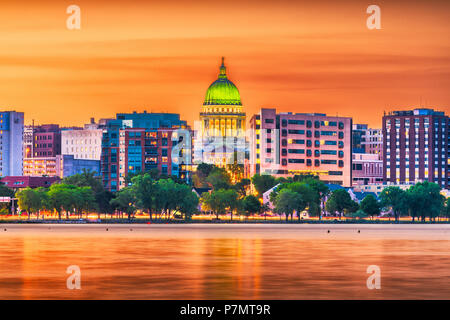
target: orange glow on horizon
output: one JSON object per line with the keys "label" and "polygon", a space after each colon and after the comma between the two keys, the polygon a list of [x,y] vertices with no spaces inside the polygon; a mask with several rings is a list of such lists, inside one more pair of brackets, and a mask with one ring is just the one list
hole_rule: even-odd
{"label": "orange glow on horizon", "polygon": [[221,57],[225,56],[229,78],[238,86],[248,119],[262,107],[275,107],[281,112],[316,112],[353,117],[353,123],[367,123],[373,127],[380,127],[383,112],[395,109],[428,106],[446,112],[450,111],[450,17],[450,1],[380,1],[382,30],[367,30],[366,25],[368,2],[355,0],[310,2],[304,1],[230,1],[215,3],[203,0],[187,5],[182,1],[94,1],[80,0],[74,1],[81,9],[81,30],[73,31],[66,30],[66,8],[71,3],[45,0],[38,3],[33,1],[1,3],[0,20],[0,110],[25,111],[26,123],[58,123],[62,125],[81,125],[88,122],[90,117],[109,118],[120,112],[142,111],[179,113],[191,126],[199,117],[206,89],[217,77]]}

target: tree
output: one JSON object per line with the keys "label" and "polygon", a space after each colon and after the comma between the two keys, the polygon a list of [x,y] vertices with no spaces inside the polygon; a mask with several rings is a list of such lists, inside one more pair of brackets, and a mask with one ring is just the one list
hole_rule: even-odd
{"label": "tree", "polygon": [[373,195],[369,194],[361,201],[360,207],[362,211],[373,218],[373,216],[378,216],[380,213],[380,205],[377,200]]}
{"label": "tree", "polygon": [[224,168],[214,167],[206,179],[206,181],[214,190],[225,189],[229,189],[231,185],[231,179],[229,174],[228,173]]}
{"label": "tree", "polygon": [[74,200],[72,191],[76,188],[75,186],[62,183],[57,183],[51,185],[48,192],[49,204],[50,208],[56,210],[58,214],[58,219],[61,220],[61,213],[66,210],[66,218],[68,218],[68,212],[74,208]]}
{"label": "tree", "polygon": [[330,197],[326,203],[326,210],[331,213],[338,212],[340,220],[342,217],[344,212],[350,213],[358,211],[358,204],[352,200],[349,193],[344,189],[338,189],[333,191]]}
{"label": "tree", "polygon": [[225,213],[227,209],[232,210],[236,209],[238,204],[237,199],[237,194],[235,190],[229,189],[227,190],[223,189],[219,189],[210,193],[204,192],[202,196],[201,200],[204,205],[216,214],[216,219],[219,219],[219,214]]}
{"label": "tree", "polygon": [[288,221],[289,214],[291,217],[291,221],[293,216],[293,212],[298,209],[299,205],[303,201],[300,194],[288,189],[282,189],[276,197],[275,202],[275,211],[280,214],[284,213],[286,217],[286,221]]}
{"label": "tree", "polygon": [[253,184],[255,188],[258,193],[259,197],[262,197],[264,193],[265,192],[270,189],[276,185],[276,182],[274,177],[270,175],[263,175],[255,174],[251,179]]}
{"label": "tree", "polygon": [[365,218],[368,216],[367,213],[360,209],[355,212],[350,213],[350,215],[351,217],[360,219]]}
{"label": "tree", "polygon": [[405,214],[408,210],[408,204],[406,192],[398,187],[392,186],[388,187],[384,188],[379,197],[380,199],[380,204],[382,208],[386,209],[391,209],[395,217],[395,221],[399,220],[400,215]]}
{"label": "tree", "polygon": [[28,187],[26,188],[21,190],[16,193],[16,197],[18,198],[18,204],[20,208],[26,211],[27,211],[29,220],[31,218],[31,214],[41,209],[41,200],[40,193],[35,191],[35,190]]}
{"label": "tree", "polygon": [[135,176],[131,179],[131,188],[135,195],[136,201],[137,206],[142,209],[148,212],[151,220],[152,218],[152,210],[154,206],[155,186],[155,182],[151,175],[147,173]]}
{"label": "tree", "polygon": [[234,184],[233,188],[237,191],[239,198],[243,198],[246,196],[248,187],[249,187],[251,183],[252,182],[248,179],[245,178],[240,181]]}
{"label": "tree", "polygon": [[413,222],[415,216],[421,217],[421,221],[425,221],[426,216],[427,218],[428,216],[430,221],[435,219],[440,213],[444,204],[444,197],[440,193],[441,189],[438,184],[432,183],[426,181],[421,183],[418,183],[408,189],[407,194],[408,203],[413,217]]}
{"label": "tree", "polygon": [[196,170],[194,174],[193,175],[193,180],[194,186],[199,188],[203,188],[208,186],[208,184],[206,181],[206,179],[209,175],[215,166],[211,164],[203,163],[202,163],[198,165]]}
{"label": "tree", "polygon": [[194,194],[189,186],[185,185],[178,185],[177,187],[179,195],[181,201],[177,202],[178,205],[177,208],[180,212],[184,214],[185,220],[189,220],[193,214],[197,212],[198,211],[198,207],[199,199],[196,194]]}
{"label": "tree", "polygon": [[257,197],[256,197],[253,195],[247,195],[243,200],[243,204],[242,202],[243,209],[246,214],[247,218],[250,215],[257,213],[259,213],[261,210],[261,204]]}
{"label": "tree", "polygon": [[128,219],[130,220],[132,215],[135,213],[136,209],[135,205],[136,199],[134,193],[134,192],[131,187],[126,187],[122,189],[117,193],[116,197],[111,200],[111,206],[115,208],[120,212],[124,212],[128,215]]}

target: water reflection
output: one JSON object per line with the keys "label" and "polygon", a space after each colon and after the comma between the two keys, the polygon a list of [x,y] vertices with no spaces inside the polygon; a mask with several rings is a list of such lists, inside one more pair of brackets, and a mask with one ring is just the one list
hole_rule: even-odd
{"label": "water reflection", "polygon": [[[0,235],[0,299],[375,299],[435,298],[450,299],[450,234],[448,228],[411,230],[364,230],[356,236],[353,229],[333,230],[330,236],[321,227],[313,230],[281,226],[210,226],[174,226],[166,226],[122,228],[113,225],[107,233],[103,227],[89,228],[72,228],[52,227],[51,231],[40,226],[31,228],[11,227]],[[368,290],[366,286],[366,269],[368,265],[379,265],[382,271],[381,290]],[[66,285],[66,267],[77,264],[81,269],[81,290],[67,290]]]}

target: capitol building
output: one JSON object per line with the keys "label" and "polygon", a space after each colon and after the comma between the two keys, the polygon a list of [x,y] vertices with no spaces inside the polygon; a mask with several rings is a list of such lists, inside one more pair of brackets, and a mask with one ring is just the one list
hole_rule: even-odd
{"label": "capitol building", "polygon": [[246,115],[243,108],[239,91],[235,85],[228,79],[223,57],[218,79],[213,82],[207,90],[202,109],[200,113],[200,122],[197,123],[195,129],[196,133],[194,145],[194,164],[205,163],[214,164],[220,167],[236,162],[243,163],[245,154],[245,137]]}

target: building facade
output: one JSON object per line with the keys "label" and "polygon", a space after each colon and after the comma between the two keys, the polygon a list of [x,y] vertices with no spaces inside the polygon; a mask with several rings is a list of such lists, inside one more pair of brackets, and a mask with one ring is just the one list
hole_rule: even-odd
{"label": "building facade", "polygon": [[250,121],[250,174],[270,174],[278,176],[289,176],[309,173],[318,175],[320,179],[328,183],[337,184],[348,187],[352,186],[352,119],[347,117],[334,117],[323,114],[277,113],[275,109],[261,109],[259,113],[253,116]]}
{"label": "building facade", "polygon": [[161,175],[168,176],[175,176],[184,179],[188,179],[189,158],[185,158],[186,153],[189,154],[189,149],[190,145],[186,145],[178,150],[174,149],[180,141],[179,130],[175,128],[146,129],[142,128],[126,128],[120,130],[119,137],[119,189],[126,186],[125,181],[126,177],[130,174],[136,174],[142,172],[148,172],[152,170],[157,170]]}
{"label": "building facade", "polygon": [[[167,175],[175,175],[184,179],[189,179],[188,172],[192,162],[191,151],[192,140],[190,131],[185,120],[180,120],[179,114],[157,113],[138,113],[134,112],[129,114],[117,114],[116,119],[107,121],[103,130],[101,161],[101,170],[102,178],[105,188],[114,192],[125,186],[124,182],[128,174],[147,171],[156,168],[163,174],[167,170]],[[163,162],[174,150],[176,144],[178,151],[182,150],[182,158],[175,166],[173,162],[175,157],[170,158],[172,163]],[[172,143],[175,138],[176,143]]]}
{"label": "building facade", "polygon": [[60,181],[60,177],[47,177],[35,176],[37,177],[31,176],[8,176],[1,179],[1,182],[5,184],[8,188],[15,189],[20,189],[29,187],[32,188],[44,187],[47,188],[52,184],[58,181]]}
{"label": "building facade", "polygon": [[245,134],[246,118],[242,104],[240,94],[236,86],[228,79],[223,57],[218,79],[213,82],[207,90],[200,117],[200,123],[195,128],[194,162],[197,164],[202,163],[207,163],[214,164],[221,167],[234,162],[244,163],[246,144]]}
{"label": "building facade", "polygon": [[378,155],[380,160],[384,159],[383,158],[383,134],[382,129],[378,129],[368,128],[366,131],[364,139],[365,141],[363,142],[365,153],[372,154],[376,154]]}
{"label": "building facade", "polygon": [[442,112],[435,111],[431,109],[416,109],[404,111],[395,111],[383,116],[383,127],[384,157],[383,161],[384,167],[383,178],[384,182],[403,184],[414,183],[424,181],[434,182],[445,188],[450,188],[450,134],[449,117]]}
{"label": "building facade", "polygon": [[42,125],[33,127],[33,144],[32,157],[53,157],[61,154],[61,130],[58,124],[46,124]]}
{"label": "building facade", "polygon": [[81,173],[85,170],[95,172],[99,174],[100,170],[100,160],[79,159],[75,159],[73,155],[59,155],[52,157],[36,157],[24,159],[24,169],[23,176],[44,176],[64,178],[70,176]]}
{"label": "building facade", "polygon": [[21,176],[23,172],[23,143],[24,121],[24,113],[13,111],[4,111],[0,113],[0,176]]}
{"label": "building facade", "polygon": [[353,186],[358,185],[364,185],[383,182],[383,162],[380,158],[378,154],[362,153],[352,153],[352,174]]}
{"label": "building facade", "polygon": [[66,129],[61,131],[61,135],[62,155],[73,155],[75,159],[83,159],[96,160],[100,161],[101,157],[101,145],[104,125],[106,124],[107,119],[102,119],[96,124],[93,118],[90,123],[85,125],[84,128],[76,129]]}

